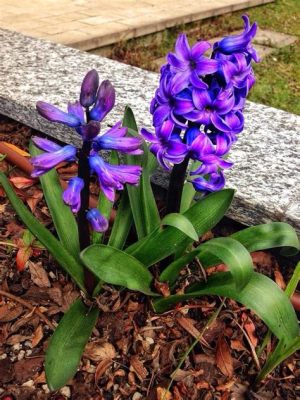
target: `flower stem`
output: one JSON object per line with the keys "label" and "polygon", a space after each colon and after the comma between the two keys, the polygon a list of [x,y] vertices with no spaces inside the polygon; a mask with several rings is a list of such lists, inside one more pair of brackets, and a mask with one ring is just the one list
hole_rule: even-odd
{"label": "flower stem", "polygon": [[179,213],[180,209],[181,200],[186,173],[189,161],[188,155],[180,164],[175,164],[171,173],[168,190],[167,197],[166,214],[173,213]]}
{"label": "flower stem", "polygon": [[[86,214],[89,207],[90,185],[90,175],[89,156],[91,149],[91,141],[84,141],[81,149],[78,155],[78,177],[84,180],[84,186],[81,192],[81,205],[77,216],[79,239],[80,250],[82,251],[91,244],[90,239],[89,223],[86,218]],[[85,284],[87,291],[91,296],[96,285],[95,277],[86,267],[84,271],[85,280]],[[86,117],[88,123],[90,118],[88,109],[86,109]]]}

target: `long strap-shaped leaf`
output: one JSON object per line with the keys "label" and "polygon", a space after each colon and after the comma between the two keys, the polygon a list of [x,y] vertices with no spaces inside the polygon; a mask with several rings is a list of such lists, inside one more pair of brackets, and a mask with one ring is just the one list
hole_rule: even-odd
{"label": "long strap-shaped leaf", "polygon": [[85,346],[91,334],[97,319],[99,313],[97,309],[89,310],[79,298],[72,305],[68,311],[64,315],[50,340],[46,355],[45,364],[45,368],[47,383],[50,390],[57,390],[64,386],[75,374],[78,366]]}
{"label": "long strap-shaped leaf", "polygon": [[[158,228],[148,236],[127,248],[126,251],[142,262],[146,266],[152,265],[160,260],[165,258],[174,253],[180,248],[186,248],[193,240],[174,227],[169,226],[162,230]],[[198,237],[205,233],[218,223],[225,214],[231,203],[234,192],[232,189],[227,189],[211,194],[195,204],[187,211],[183,214],[193,225],[197,233]]]}
{"label": "long strap-shaped leaf", "polygon": [[[138,237],[140,239],[144,237],[154,230],[160,224],[160,218],[151,186],[150,179],[150,174],[152,167],[152,163],[149,158],[150,156],[149,151],[146,144],[143,147],[144,152],[143,156],[134,156],[128,155],[125,157],[127,164],[136,165],[142,165],[143,170],[138,187],[127,185],[128,193],[135,225]],[[129,128],[131,134],[137,136],[138,134],[138,130],[133,113],[130,107],[126,107],[123,120],[123,125]]]}
{"label": "long strap-shaped leaf", "polygon": [[254,272],[249,281],[242,291],[238,290],[232,275],[228,272],[223,273],[218,273],[208,279],[207,283],[199,285],[193,285],[192,291],[183,295],[174,295],[156,300],[153,302],[155,310],[160,313],[164,312],[170,308],[176,303],[204,295],[217,295],[227,297],[236,300],[255,312],[266,324],[272,332],[276,335],[278,339],[283,340],[287,343],[294,340],[298,336],[299,331],[296,314],[289,299],[283,291],[269,278],[261,274]]}
{"label": "long strap-shaped leaf", "polygon": [[151,285],[153,278],[148,269],[140,262],[133,257],[122,251],[112,247],[103,245],[92,245],[81,252],[81,257],[85,265],[101,280],[108,283],[126,287],[130,289],[139,291],[149,295],[156,295],[151,290]]}
{"label": "long strap-shaped leaf", "polygon": [[253,265],[251,257],[249,253],[241,243],[231,238],[216,238],[200,245],[193,251],[172,262],[162,273],[160,276],[160,281],[167,281],[172,285],[174,284],[181,269],[188,264],[197,256],[201,260],[202,255],[206,253],[213,254],[228,266],[238,290],[242,290],[243,288],[248,282],[253,272]]}
{"label": "long strap-shaped leaf", "polygon": [[286,223],[282,222],[271,222],[273,223],[263,224],[247,228],[238,232],[234,233],[231,237],[237,240],[245,246],[248,250],[250,252],[271,248],[281,247],[283,255],[295,255],[300,249],[300,244],[296,233],[293,227]]}
{"label": "long strap-shaped leaf", "polygon": [[125,244],[128,235],[132,224],[132,212],[130,206],[127,190],[125,189],[122,194],[122,197],[118,207],[116,216],[111,233],[109,238],[108,245],[114,247],[118,249],[122,249]]}
{"label": "long strap-shaped leaf", "polygon": [[24,223],[35,237],[49,250],[52,255],[61,266],[74,280],[81,289],[85,291],[83,265],[77,261],[53,235],[37,220],[17,196],[4,173],[0,172],[0,181],[10,201],[16,212]]}
{"label": "long strap-shaped leaf", "polygon": [[[283,248],[282,253],[286,255],[294,255],[300,250],[300,244],[297,235],[293,227],[286,223],[280,222],[272,222],[274,223],[263,224],[247,228],[231,235],[232,238],[238,241],[250,252],[273,248]],[[221,261],[211,253],[202,254],[201,261],[204,267],[214,265]]]}
{"label": "long strap-shaped leaf", "polygon": [[[77,223],[75,218],[69,207],[65,205],[62,199],[62,189],[58,179],[58,175],[55,169],[53,169],[40,177],[40,180],[44,195],[57,233],[60,240],[67,250],[80,262],[79,255],[80,251],[79,244]],[[31,141],[29,148],[30,153],[33,157],[43,152],[36,148]]]}

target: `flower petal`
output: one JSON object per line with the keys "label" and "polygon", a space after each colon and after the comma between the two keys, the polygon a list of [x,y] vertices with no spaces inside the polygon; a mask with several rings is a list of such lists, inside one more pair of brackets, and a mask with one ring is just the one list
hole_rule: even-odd
{"label": "flower petal", "polygon": [[97,93],[96,101],[94,106],[90,112],[91,119],[101,122],[114,106],[115,102],[115,90],[113,86],[109,80],[106,80],[101,83]]}
{"label": "flower petal", "polygon": [[94,209],[91,209],[87,212],[86,217],[91,226],[94,231],[99,232],[104,232],[108,229],[109,223],[108,225],[108,220],[103,216],[97,208],[92,208]]}
{"label": "flower petal", "polygon": [[62,123],[71,127],[77,127],[81,125],[81,123],[80,119],[75,116],[71,114],[69,114],[52,105],[42,101],[38,101],[36,104],[37,112],[38,110],[39,114],[48,120],[54,122]]}
{"label": "flower petal", "polygon": [[80,98],[80,102],[83,107],[88,107],[94,104],[99,84],[99,76],[96,70],[92,68],[86,75],[83,80],[81,87]]}

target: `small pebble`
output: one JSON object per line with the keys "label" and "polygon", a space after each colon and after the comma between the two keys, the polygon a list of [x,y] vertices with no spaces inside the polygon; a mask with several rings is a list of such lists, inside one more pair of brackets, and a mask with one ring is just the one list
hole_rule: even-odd
{"label": "small pebble", "polygon": [[55,280],[56,279],[56,275],[52,272],[54,271],[51,271],[47,274],[49,275],[51,279]]}
{"label": "small pebble", "polygon": [[0,388],[0,394],[4,393],[4,389]]}
{"label": "small pebble", "polygon": [[133,395],[132,400],[138,400],[142,399],[143,396],[142,395],[140,392],[135,392]]}
{"label": "small pebble", "polygon": [[147,337],[144,339],[148,342],[147,343],[151,345],[155,343],[154,342],[153,338],[149,337]]}
{"label": "small pebble", "polygon": [[33,348],[32,347],[32,342],[29,340],[28,340],[24,342],[25,347]]}
{"label": "small pebble", "polygon": [[5,353],[4,353],[0,355],[0,360],[6,359],[7,358],[7,354]]}
{"label": "small pebble", "polygon": [[34,385],[34,381],[33,380],[29,380],[25,382],[21,385],[24,387],[33,387]]}
{"label": "small pebble", "polygon": [[12,346],[12,350],[17,351],[19,351],[21,347],[21,344],[19,343],[17,343]]}
{"label": "small pebble", "polygon": [[50,391],[49,388],[47,384],[46,384],[42,385],[42,387],[43,391],[47,394],[51,392]]}
{"label": "small pebble", "polygon": [[96,366],[92,365],[91,365],[87,368],[86,372],[87,370],[87,372],[92,374],[95,373],[96,369]]}
{"label": "small pebble", "polygon": [[26,350],[26,355],[27,357],[31,355],[32,354],[32,350],[31,349],[27,349],[29,350]]}
{"label": "small pebble", "polygon": [[118,384],[114,384],[113,389],[115,392],[119,389],[119,385]]}
{"label": "small pebble", "polygon": [[69,386],[63,386],[65,387],[61,388],[59,392],[66,397],[69,398],[71,397],[71,391]]}
{"label": "small pebble", "polygon": [[19,361],[23,359],[25,354],[25,351],[24,350],[20,350],[19,354],[18,354],[17,358]]}

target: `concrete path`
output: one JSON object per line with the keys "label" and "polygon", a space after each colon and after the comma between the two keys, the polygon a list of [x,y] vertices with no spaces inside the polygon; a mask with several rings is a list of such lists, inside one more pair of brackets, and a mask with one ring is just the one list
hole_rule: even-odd
{"label": "concrete path", "polygon": [[202,19],[241,9],[271,2],[275,0],[144,0],[113,0],[109,2],[104,0],[1,0],[0,21],[0,27],[19,32],[30,36],[49,40],[53,42],[65,44],[83,50],[89,50],[115,43],[119,41],[156,32],[169,27]]}

